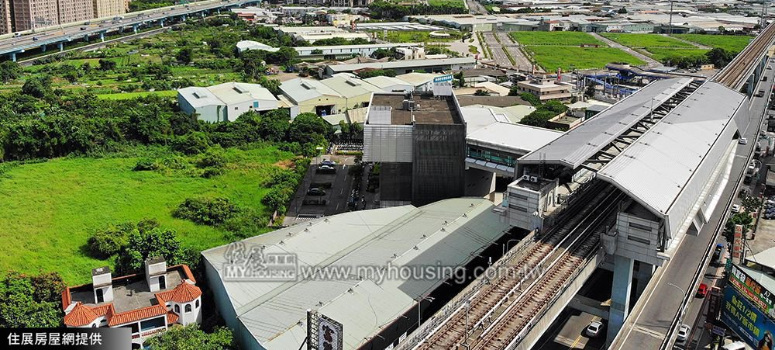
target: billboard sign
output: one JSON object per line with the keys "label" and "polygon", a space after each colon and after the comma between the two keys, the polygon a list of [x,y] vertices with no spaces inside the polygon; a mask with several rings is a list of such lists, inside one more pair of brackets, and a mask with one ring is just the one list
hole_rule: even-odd
{"label": "billboard sign", "polygon": [[451,96],[453,88],[453,76],[450,74],[444,75],[433,78],[433,92],[434,96]]}
{"label": "billboard sign", "polygon": [[343,350],[343,325],[336,321],[318,312],[309,310],[307,314],[308,324],[308,333],[307,350]]}
{"label": "billboard sign", "polygon": [[742,255],[742,243],[743,225],[736,225],[735,228],[733,237],[732,256],[734,260],[740,262]]}
{"label": "billboard sign", "polygon": [[775,310],[773,310],[773,296],[771,292],[765,288],[744,271],[735,265],[734,264],[730,266],[728,279],[728,283],[736,288],[738,292],[745,297],[767,316],[771,318],[775,319]]}
{"label": "billboard sign", "polygon": [[744,297],[733,287],[727,286],[724,291],[724,298],[721,316],[721,320],[746,342],[755,349],[773,349],[773,334],[775,334],[775,323]]}

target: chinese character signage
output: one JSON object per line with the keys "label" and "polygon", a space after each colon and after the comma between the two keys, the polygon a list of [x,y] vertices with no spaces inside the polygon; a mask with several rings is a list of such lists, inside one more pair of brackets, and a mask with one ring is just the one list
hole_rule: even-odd
{"label": "chinese character signage", "polygon": [[726,286],[724,293],[724,301],[722,307],[721,320],[743,339],[747,343],[755,349],[773,349],[773,335],[775,332],[775,323],[767,317],[755,306],[731,286]]}
{"label": "chinese character signage", "polygon": [[343,350],[343,325],[340,323],[320,313],[312,311],[308,311],[308,350]]}
{"label": "chinese character signage", "polygon": [[433,92],[434,96],[452,96],[453,80],[453,75],[442,75],[433,79]]}
{"label": "chinese character signage", "polygon": [[728,283],[736,288],[738,292],[746,298],[758,308],[764,314],[775,320],[775,310],[773,310],[773,296],[771,292],[763,287],[749,275],[735,265],[731,265],[729,270]]}
{"label": "chinese character signage", "polygon": [[6,349],[43,349],[47,348],[64,349],[115,350],[130,350],[132,345],[131,338],[131,330],[127,328],[76,328],[50,329],[36,328],[34,329],[0,329],[0,336],[4,345],[0,347]]}

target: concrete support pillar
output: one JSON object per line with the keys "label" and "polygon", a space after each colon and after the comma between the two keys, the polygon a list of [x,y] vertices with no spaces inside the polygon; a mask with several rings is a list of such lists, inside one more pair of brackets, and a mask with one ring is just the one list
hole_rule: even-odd
{"label": "concrete support pillar", "polygon": [[137,34],[138,30],[138,27],[140,27],[136,24],[135,24],[132,26],[134,34]]}
{"label": "concrete support pillar", "polygon": [[184,21],[185,22],[187,18],[187,16],[185,15],[182,16],[182,21]]}
{"label": "concrete support pillar", "polygon": [[636,276],[636,282],[635,299],[640,298],[643,292],[650,281],[655,269],[654,265],[648,264],[643,262],[639,262],[639,267],[638,272]]}
{"label": "concrete support pillar", "polygon": [[632,278],[633,272],[634,260],[630,258],[614,255],[614,272],[611,296],[610,316],[607,335],[607,344],[611,343],[618,333],[627,317],[629,310],[629,304]]}
{"label": "concrete support pillar", "polygon": [[161,19],[160,21],[160,25],[163,29],[164,25],[165,20],[163,19]]}
{"label": "concrete support pillar", "polygon": [[9,54],[11,61],[16,62],[17,59],[16,54],[17,53],[13,52]]}
{"label": "concrete support pillar", "polygon": [[64,44],[63,42],[59,42],[58,45],[59,50],[61,53],[64,49]]}
{"label": "concrete support pillar", "polygon": [[43,52],[47,52],[46,51],[47,46],[46,45],[42,45],[41,47],[41,51]]}
{"label": "concrete support pillar", "polygon": [[748,79],[747,90],[747,95],[750,96],[748,97],[753,96],[755,86],[757,81],[755,75],[751,75]]}
{"label": "concrete support pillar", "polygon": [[105,32],[100,32],[99,35],[100,41],[103,42],[105,41]]}
{"label": "concrete support pillar", "polygon": [[89,35],[87,34],[85,35],[84,36],[84,41],[88,43],[89,41]]}

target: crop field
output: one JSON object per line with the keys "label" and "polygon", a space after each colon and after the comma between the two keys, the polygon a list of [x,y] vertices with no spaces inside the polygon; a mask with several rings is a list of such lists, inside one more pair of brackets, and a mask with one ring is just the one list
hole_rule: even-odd
{"label": "crop field", "polygon": [[656,60],[661,62],[666,59],[671,57],[675,58],[679,57],[684,58],[704,56],[708,50],[704,49],[693,48],[685,49],[671,49],[655,48],[651,48],[644,54],[650,54],[650,56]]}
{"label": "crop field", "polygon": [[103,99],[120,100],[131,99],[150,96],[154,95],[162,97],[177,97],[177,91],[171,90],[163,90],[165,91],[141,92],[117,93],[104,94],[100,94],[96,95],[98,98]]}
{"label": "crop field", "polygon": [[601,36],[617,42],[625,46],[632,48],[646,48],[647,50],[651,48],[695,48],[695,46],[668,36],[664,36],[657,34],[633,34],[611,33],[601,33]]}
{"label": "crop field", "polygon": [[261,200],[268,190],[261,186],[277,163],[292,157],[290,153],[280,151],[272,146],[258,146],[247,150],[227,149],[225,155],[228,162],[225,174],[208,179],[183,173],[165,173],[154,171],[131,171],[141,154],[101,158],[61,158],[39,163],[13,165],[9,162],[3,165],[5,171],[0,172],[0,202],[4,203],[0,215],[0,236],[5,246],[0,257],[0,271],[18,271],[28,273],[55,271],[61,274],[69,285],[90,282],[91,268],[112,263],[95,259],[88,255],[87,241],[93,231],[113,224],[130,221],[136,222],[144,218],[156,218],[162,227],[176,230],[182,246],[200,250],[227,243],[226,232],[209,226],[197,225],[189,221],[172,218],[171,211],[185,199],[194,196],[219,196],[228,198],[241,207],[248,207],[269,215]]}
{"label": "crop field", "polygon": [[572,69],[592,69],[603,68],[606,64],[614,62],[622,62],[634,65],[641,65],[645,63],[630,54],[615,48],[591,48],[544,46],[531,46],[524,48],[536,61],[540,65],[547,71],[554,71],[558,68],[568,71]]}
{"label": "crop field", "polygon": [[728,51],[735,52],[739,52],[743,50],[753,38],[752,36],[732,35],[719,35],[697,34],[675,34],[676,37],[714,48],[721,48]]}
{"label": "crop field", "polygon": [[532,46],[546,45],[565,46],[579,46],[587,44],[594,45],[606,46],[605,44],[587,33],[577,32],[521,32],[512,32],[508,34],[521,45]]}

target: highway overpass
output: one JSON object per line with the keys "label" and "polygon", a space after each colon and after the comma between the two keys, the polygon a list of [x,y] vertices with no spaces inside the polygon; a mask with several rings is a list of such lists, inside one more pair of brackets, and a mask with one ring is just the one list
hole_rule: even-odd
{"label": "highway overpass", "polygon": [[18,54],[37,49],[44,51],[50,46],[55,47],[60,51],[64,50],[66,43],[79,40],[87,41],[91,39],[104,40],[105,35],[114,32],[122,32],[130,30],[136,33],[142,27],[158,26],[162,27],[176,21],[184,21],[190,16],[201,16],[235,7],[258,4],[261,0],[218,0],[214,1],[204,1],[124,14],[125,15],[109,18],[101,18],[20,32],[18,37],[12,34],[0,36],[0,55],[5,55],[15,62]]}

